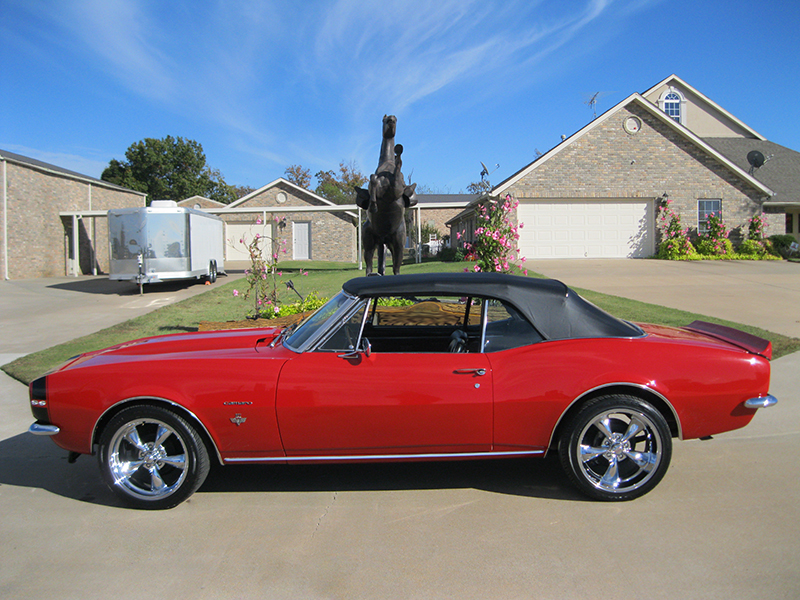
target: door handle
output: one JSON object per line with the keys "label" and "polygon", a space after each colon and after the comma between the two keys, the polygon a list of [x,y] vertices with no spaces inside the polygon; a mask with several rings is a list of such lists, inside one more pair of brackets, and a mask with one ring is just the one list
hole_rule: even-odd
{"label": "door handle", "polygon": [[480,376],[484,376],[486,373],[486,369],[482,368],[476,368],[472,369],[458,369],[453,372],[459,374],[470,374]]}

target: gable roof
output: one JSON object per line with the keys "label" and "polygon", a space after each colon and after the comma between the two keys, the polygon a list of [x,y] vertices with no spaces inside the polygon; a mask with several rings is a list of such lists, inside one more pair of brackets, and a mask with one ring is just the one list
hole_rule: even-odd
{"label": "gable roof", "polygon": [[202,202],[208,204],[215,205],[221,208],[227,207],[227,205],[218,201],[202,196],[198,195],[194,195],[178,202],[178,206],[187,206],[191,204]]}
{"label": "gable roof", "polygon": [[307,189],[301,187],[281,177],[248,194],[228,205],[227,208],[235,208],[267,190],[281,184],[285,185],[300,194],[308,196],[321,203],[331,206],[336,206],[336,204],[326,199]]}
{"label": "gable roof", "polygon": [[147,193],[134,190],[73,171],[35,159],[4,150],[0,150],[0,160],[5,160],[17,164],[29,167],[40,171],[67,178],[105,187],[135,194],[143,196]]}
{"label": "gable roof", "polygon": [[[743,138],[729,138],[704,138],[704,140],[742,168],[752,173],[753,177],[767,185],[775,192],[770,201],[781,203],[789,202],[796,203],[800,202],[800,153],[791,149],[769,141]],[[747,159],[747,154],[753,150],[758,150],[766,157],[770,157],[764,165],[757,169],[751,168]]]}
{"label": "gable roof", "polygon": [[677,87],[681,87],[689,91],[709,107],[725,116],[757,139],[763,140],[767,139],[761,135],[736,117],[683,80],[676,75],[673,74],[650,88],[641,95],[646,98],[662,86],[668,86],[677,83]]}
{"label": "gable roof", "polygon": [[623,109],[633,104],[644,109],[676,133],[692,143],[704,152],[714,157],[727,168],[734,172],[737,176],[768,196],[775,195],[771,189],[688,129],[670,117],[640,94],[634,93],[589,123],[584,127],[522,169],[515,173],[493,188],[489,194],[495,196],[502,194],[510,187],[521,179],[596,128],[605,121]]}

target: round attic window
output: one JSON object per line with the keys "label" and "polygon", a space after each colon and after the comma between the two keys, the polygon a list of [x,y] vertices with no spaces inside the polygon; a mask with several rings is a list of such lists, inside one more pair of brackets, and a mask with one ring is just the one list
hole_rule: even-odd
{"label": "round attic window", "polygon": [[282,204],[286,202],[287,198],[286,194],[283,192],[279,192],[276,197],[277,203]]}
{"label": "round attic window", "polygon": [[639,132],[642,126],[642,122],[639,118],[634,116],[630,116],[624,120],[623,125],[626,132],[630,134],[635,134]]}

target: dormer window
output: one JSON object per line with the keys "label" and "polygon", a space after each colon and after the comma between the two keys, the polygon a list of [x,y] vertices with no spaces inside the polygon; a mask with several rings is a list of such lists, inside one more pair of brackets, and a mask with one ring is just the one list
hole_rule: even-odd
{"label": "dormer window", "polygon": [[680,92],[672,88],[663,93],[659,99],[659,106],[668,116],[680,123],[684,124],[684,108],[685,100]]}

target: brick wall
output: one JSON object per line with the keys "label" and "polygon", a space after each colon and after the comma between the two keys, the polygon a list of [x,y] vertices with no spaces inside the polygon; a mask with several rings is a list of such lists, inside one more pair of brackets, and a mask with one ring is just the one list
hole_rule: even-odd
{"label": "brick wall", "polygon": [[[67,261],[71,252],[72,219],[60,217],[59,212],[144,206],[143,195],[109,188],[4,160],[6,171],[6,196],[8,219],[8,273],[1,273],[4,278],[13,279],[62,276],[67,275]],[[92,248],[94,248],[95,263],[101,272],[108,270],[107,225],[104,218],[87,218],[79,221],[80,267],[82,273],[92,273]],[[0,270],[4,270],[4,261],[0,265]]]}
{"label": "brick wall", "polygon": [[[280,260],[293,260],[292,222],[311,222],[311,260],[353,262],[357,261],[357,244],[356,229],[351,217],[343,212],[332,213],[328,212],[291,212],[269,213],[269,207],[278,207],[285,208],[295,206],[328,206],[309,194],[305,194],[288,185],[279,183],[255,195],[242,204],[238,204],[236,208],[266,209],[268,219],[285,219],[286,227],[275,230],[279,241],[285,240],[286,253],[281,253]],[[257,218],[261,218],[261,214],[222,214],[218,215],[229,223],[255,223]]]}
{"label": "brick wall", "polygon": [[[508,190],[516,199],[591,198],[661,198],[665,191],[672,202],[671,206],[680,214],[683,225],[696,231],[698,223],[698,199],[721,199],[723,220],[736,242],[741,226],[746,234],[748,219],[759,212],[763,194],[739,177],[715,158],[701,151],[643,108],[633,104],[611,116],[525,176]],[[628,134],[621,125],[632,114],[642,120],[641,130],[635,134]],[[769,218],[775,234],[777,219]]]}

